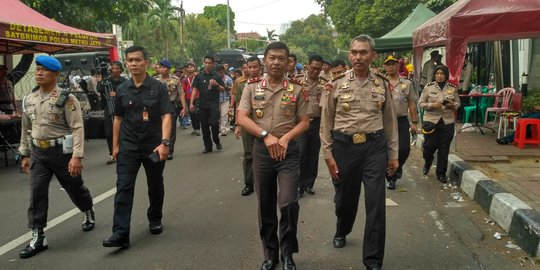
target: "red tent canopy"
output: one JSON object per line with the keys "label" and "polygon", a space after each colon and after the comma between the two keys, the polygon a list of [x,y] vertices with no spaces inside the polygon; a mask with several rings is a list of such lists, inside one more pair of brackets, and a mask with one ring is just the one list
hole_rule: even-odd
{"label": "red tent canopy", "polygon": [[[461,72],[468,42],[475,42],[518,39],[540,37],[540,0],[460,0],[423,24],[413,34],[413,41],[415,64],[420,67],[423,49],[427,47],[446,46],[446,61],[450,71],[450,82],[457,83]],[[421,68],[415,68],[418,72]]]}
{"label": "red tent canopy", "polygon": [[17,54],[37,52],[52,53],[59,52],[82,51],[93,51],[101,49],[110,49],[116,47],[116,37],[112,34],[105,34],[86,31],[67,26],[44,16],[17,0],[2,0],[2,10],[0,13],[0,54]]}

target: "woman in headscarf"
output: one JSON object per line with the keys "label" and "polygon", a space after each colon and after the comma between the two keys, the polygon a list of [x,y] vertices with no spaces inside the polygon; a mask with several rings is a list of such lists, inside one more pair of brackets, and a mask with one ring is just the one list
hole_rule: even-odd
{"label": "woman in headscarf", "polygon": [[444,65],[438,65],[434,71],[434,81],[426,85],[420,97],[419,102],[420,108],[425,110],[423,121],[422,132],[424,134],[423,153],[424,162],[423,171],[424,176],[428,174],[434,158],[434,154],[437,149],[437,158],[436,175],[438,180],[443,183],[447,182],[446,175],[448,158],[450,146],[454,133],[454,125],[456,118],[456,112],[460,105],[460,102],[456,85],[448,83],[449,73],[448,67]]}

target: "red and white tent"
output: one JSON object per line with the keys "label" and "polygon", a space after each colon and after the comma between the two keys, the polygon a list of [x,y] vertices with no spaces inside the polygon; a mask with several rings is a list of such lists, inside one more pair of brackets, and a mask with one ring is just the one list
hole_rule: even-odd
{"label": "red and white tent", "polygon": [[39,52],[48,53],[82,51],[94,51],[102,49],[109,49],[110,52],[115,51],[116,43],[116,35],[110,34],[96,33],[78,29],[62,24],[47,17],[39,13],[17,0],[2,0],[2,10],[0,13],[0,54],[18,54]]}
{"label": "red and white tent", "polygon": [[533,38],[540,37],[540,0],[460,0],[436,16],[427,21],[413,32],[413,39],[415,71],[419,72],[424,48],[440,46],[446,46],[446,62],[450,71],[450,81],[457,84],[462,68],[468,42],[476,42]]}

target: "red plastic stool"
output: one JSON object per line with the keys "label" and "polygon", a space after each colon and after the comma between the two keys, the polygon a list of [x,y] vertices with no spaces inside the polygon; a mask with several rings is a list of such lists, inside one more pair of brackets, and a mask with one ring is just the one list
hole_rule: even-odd
{"label": "red plastic stool", "polygon": [[[524,148],[525,144],[540,145],[540,119],[528,118],[520,118],[517,123],[517,127],[515,131],[514,142],[513,140],[513,145],[518,147],[522,149]],[[531,127],[532,134],[531,138],[526,138],[526,127],[530,125]]]}

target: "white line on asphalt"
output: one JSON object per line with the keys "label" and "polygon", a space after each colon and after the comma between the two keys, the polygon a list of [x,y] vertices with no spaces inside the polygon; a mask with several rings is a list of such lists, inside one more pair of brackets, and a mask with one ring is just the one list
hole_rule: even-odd
{"label": "white line on asphalt", "polygon": [[434,221],[436,226],[440,231],[444,232],[444,228],[443,221],[440,220],[438,215],[436,211],[431,211],[427,213],[434,219]]}
{"label": "white line on asphalt", "polygon": [[[31,231],[0,247],[0,256],[6,253],[20,245],[30,240],[32,237]],[[64,221],[81,212],[78,208],[74,208],[48,222],[47,226],[44,230],[46,231],[54,227]],[[113,195],[116,191],[116,187],[106,192],[93,199],[94,205]]]}
{"label": "white line on asphalt", "polygon": [[398,204],[389,198],[386,198],[386,206],[398,206]]}

